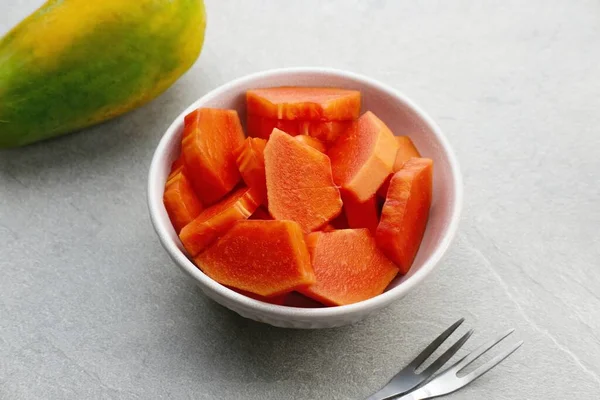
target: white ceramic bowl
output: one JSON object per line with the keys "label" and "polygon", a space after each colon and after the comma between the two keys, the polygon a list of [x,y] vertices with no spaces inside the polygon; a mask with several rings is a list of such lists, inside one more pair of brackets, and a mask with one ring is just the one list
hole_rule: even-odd
{"label": "white ceramic bowl", "polygon": [[[343,71],[320,68],[293,68],[271,70],[254,74],[234,80],[212,91],[193,103],[177,117],[164,134],[154,154],[149,173],[148,198],[151,220],[163,246],[174,261],[202,290],[207,296],[244,317],[280,327],[313,329],[334,327],[353,323],[403,297],[426,277],[440,261],[453,239],[459,222],[462,203],[462,181],[458,163],[446,139],[438,126],[422,110],[406,97],[390,87],[366,77]],[[361,90],[364,110],[371,110],[388,125],[396,135],[409,135],[423,156],[434,160],[433,196],[429,222],[419,252],[409,273],[405,276],[396,278],[384,293],[374,298],[351,305],[322,308],[301,308],[273,305],[249,298],[224,287],[200,271],[187,257],[169,219],[162,200],[164,185],[172,163],[179,153],[184,116],[196,108],[207,107],[237,109],[241,119],[245,122],[245,91],[249,89],[276,86],[327,86]]]}

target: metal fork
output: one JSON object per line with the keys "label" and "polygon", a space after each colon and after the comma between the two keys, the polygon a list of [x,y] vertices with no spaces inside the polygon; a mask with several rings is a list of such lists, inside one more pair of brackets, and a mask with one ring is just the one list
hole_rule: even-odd
{"label": "metal fork", "polygon": [[406,393],[415,388],[427,380],[445,364],[462,346],[466,342],[473,332],[472,329],[465,334],[426,369],[418,374],[415,372],[464,321],[463,317],[448,328],[441,334],[430,344],[412,361],[403,369],[394,376],[381,390],[367,398],[366,400],[383,400]]}
{"label": "metal fork", "polygon": [[[421,373],[417,374],[416,371],[451,334],[464,322],[464,317],[456,322],[440,335],[417,356],[414,360],[398,373],[379,391],[365,400],[382,400],[386,399],[419,400],[435,397],[450,393],[470,383],[498,364],[515,351],[524,342],[519,342],[510,349],[491,360],[476,370],[462,377],[458,377],[458,373],[513,332],[515,330],[510,330],[498,338],[483,345],[432,379],[431,378],[464,344],[472,334],[473,330],[467,332],[443,354]],[[418,387],[422,385],[420,388],[403,397],[397,397]]]}
{"label": "metal fork", "polygon": [[463,376],[457,376],[461,371],[503,340],[515,330],[511,329],[498,337],[482,345],[478,348],[438,375],[424,386],[404,396],[392,398],[398,400],[422,400],[449,394],[467,385],[487,372],[504,360],[519,348],[523,344],[522,340],[512,346],[507,350],[498,355],[473,371]]}

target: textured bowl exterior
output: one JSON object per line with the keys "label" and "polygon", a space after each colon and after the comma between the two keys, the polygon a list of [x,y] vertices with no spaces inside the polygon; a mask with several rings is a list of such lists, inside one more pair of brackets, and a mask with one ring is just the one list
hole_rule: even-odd
{"label": "textured bowl exterior", "polygon": [[[149,173],[148,188],[148,202],[151,221],[163,246],[174,261],[187,275],[191,277],[208,297],[244,317],[282,328],[315,329],[337,327],[354,323],[402,298],[425,278],[442,259],[456,232],[459,223],[462,204],[462,180],[458,163],[445,137],[438,126],[417,106],[400,93],[372,79],[348,72],[323,68],[291,68],[265,71],[234,80],[210,92],[192,104],[177,117],[163,136],[154,154]],[[363,111],[370,110],[383,120],[395,134],[408,134],[424,157],[432,158],[434,162],[434,189],[430,217],[423,241],[412,268],[407,275],[395,279],[383,294],[362,302],[345,306],[312,309],[281,306],[269,304],[246,297],[219,284],[204,274],[188,259],[168,217],[162,201],[164,186],[171,164],[179,154],[184,115],[199,107],[237,108],[241,119],[245,121],[245,90],[273,86],[327,86],[361,90],[363,100]]]}

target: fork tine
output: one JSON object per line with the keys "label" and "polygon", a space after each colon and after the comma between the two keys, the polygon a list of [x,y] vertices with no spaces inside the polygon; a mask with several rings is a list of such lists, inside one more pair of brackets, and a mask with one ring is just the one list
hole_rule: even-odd
{"label": "fork tine", "polygon": [[457,374],[462,370],[473,362],[486,352],[495,346],[508,336],[514,332],[514,329],[510,329],[499,336],[480,346],[475,350],[460,360],[450,368]]}
{"label": "fork tine", "polygon": [[465,334],[455,343],[448,349],[436,360],[419,375],[428,377],[432,375],[444,365],[451,358],[455,355],[455,354],[464,344],[470,337],[473,334],[474,330],[472,329]]}
{"label": "fork tine", "polygon": [[407,367],[417,369],[451,334],[463,323],[465,319],[461,318],[453,324],[448,328],[441,334],[419,354]]}
{"label": "fork tine", "polygon": [[517,350],[523,343],[523,340],[514,345],[506,351],[498,355],[481,366],[474,371],[471,372],[462,378],[460,379],[464,380],[464,385],[465,385],[480,377],[494,367],[500,363],[509,356]]}

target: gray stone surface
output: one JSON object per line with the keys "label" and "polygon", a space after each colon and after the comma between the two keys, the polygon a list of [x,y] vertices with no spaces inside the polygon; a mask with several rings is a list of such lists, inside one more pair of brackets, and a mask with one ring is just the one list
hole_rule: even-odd
{"label": "gray stone surface", "polygon": [[[0,323],[0,399],[360,399],[376,389],[444,327],[462,315],[477,332],[467,350],[494,333],[514,326],[526,345],[506,363],[449,399],[597,399],[600,392],[600,277],[598,273],[600,210],[600,4],[596,1],[302,1],[211,1],[207,3],[209,18],[206,45],[199,61],[179,82],[154,102],[121,118],[74,135],[20,149],[0,152]],[[444,128],[463,166],[466,193],[463,222],[448,259],[416,290],[400,302],[356,326],[326,331],[281,330],[245,320],[206,299],[170,261],[151,229],[145,202],[146,176],[153,150],[167,126],[180,110],[212,88],[245,74],[277,66],[326,65],[366,74],[398,88],[424,107]],[[42,2],[2,0],[0,7],[0,32],[4,32]]]}

